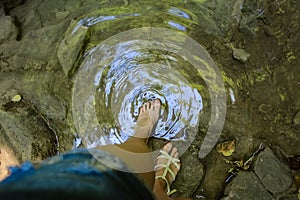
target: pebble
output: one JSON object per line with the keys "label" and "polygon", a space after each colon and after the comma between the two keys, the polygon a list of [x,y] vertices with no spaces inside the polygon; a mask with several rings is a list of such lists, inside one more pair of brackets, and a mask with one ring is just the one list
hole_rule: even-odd
{"label": "pebble", "polygon": [[18,102],[22,99],[21,95],[17,94],[18,95],[15,95],[12,99],[13,102]]}
{"label": "pebble", "polygon": [[296,114],[293,120],[294,124],[296,125],[300,125],[300,109]]}
{"label": "pebble", "polygon": [[238,60],[244,63],[247,61],[250,56],[250,54],[244,50],[243,49],[233,48],[233,57]]}

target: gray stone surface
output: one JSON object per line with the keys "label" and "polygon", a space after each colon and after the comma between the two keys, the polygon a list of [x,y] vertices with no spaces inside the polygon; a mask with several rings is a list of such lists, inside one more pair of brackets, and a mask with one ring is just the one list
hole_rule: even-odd
{"label": "gray stone surface", "polygon": [[7,138],[7,142],[10,143],[13,148],[16,149],[17,157],[19,157],[21,161],[31,160],[34,161],[39,161],[55,154],[53,150],[55,146],[55,140],[54,136],[41,122],[38,118],[33,117],[29,117],[26,115],[30,110],[19,108],[14,108],[16,113],[11,112],[7,112],[0,110],[0,124],[2,128],[3,133]]}
{"label": "gray stone surface", "polygon": [[62,66],[63,70],[66,75],[68,75],[71,70],[72,72],[72,68],[76,60],[79,53],[82,49],[81,48],[83,44],[87,34],[87,27],[85,27],[78,25],[77,21],[73,20],[70,25],[66,33],[65,37],[61,42],[58,49],[57,54],[59,61]]}
{"label": "gray stone surface", "polygon": [[16,40],[18,32],[18,30],[16,26],[15,27],[14,19],[10,16],[1,16],[0,19],[1,28],[0,31],[0,43],[6,42],[10,40]]}
{"label": "gray stone surface", "polygon": [[285,191],[291,186],[292,182],[292,178],[290,173],[287,169],[282,162],[280,162],[278,158],[276,158],[270,148],[266,148],[263,152],[259,154],[255,163],[254,170],[256,174],[259,178],[267,190],[274,194],[277,194]]}
{"label": "gray stone surface", "polygon": [[188,197],[192,196],[195,191],[196,191],[200,184],[205,172],[204,167],[204,166],[200,161],[197,155],[198,154],[191,154],[191,152],[187,151],[181,158],[182,167],[178,175],[177,180],[172,186],[173,189],[174,187],[177,191],[177,193],[175,193],[175,196],[180,196],[180,197],[184,196]]}
{"label": "gray stone surface", "polygon": [[272,199],[272,197],[270,193],[266,190],[260,181],[257,177],[254,172],[247,172],[241,171],[233,180],[230,184],[228,184],[225,190],[224,196],[223,200],[268,200]]}
{"label": "gray stone surface", "polygon": [[5,12],[3,3],[1,1],[0,3],[0,16],[5,16]]}

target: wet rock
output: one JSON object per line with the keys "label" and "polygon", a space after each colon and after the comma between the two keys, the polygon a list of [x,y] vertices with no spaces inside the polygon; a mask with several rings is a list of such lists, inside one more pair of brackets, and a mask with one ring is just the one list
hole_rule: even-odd
{"label": "wet rock", "polygon": [[296,125],[300,125],[300,109],[296,114],[293,120],[293,123]]}
{"label": "wet rock", "polygon": [[256,26],[256,21],[255,17],[254,17],[250,15],[246,14],[242,16],[239,26],[239,30],[243,33],[249,37],[254,37],[256,33],[255,30],[255,29],[257,25]]}
{"label": "wet rock", "polygon": [[290,173],[287,169],[287,167],[276,158],[270,148],[266,148],[263,152],[259,154],[256,162],[255,163],[254,170],[256,174],[259,178],[264,186],[267,190],[274,194],[277,194],[285,191],[291,186],[292,182],[292,178]]}
{"label": "wet rock", "polygon": [[286,197],[281,198],[280,200],[299,200],[299,199],[296,194],[295,195],[291,195]]}
{"label": "wet rock", "polygon": [[200,161],[197,155],[198,154],[191,154],[191,152],[187,151],[186,153],[181,156],[181,160],[182,166],[181,170],[179,172],[175,182],[174,183],[171,188],[174,188],[178,190],[175,194],[175,196],[184,196],[188,197],[192,196],[199,186],[204,175],[204,166]]}
{"label": "wet rock", "polygon": [[59,24],[51,26],[43,27],[43,28],[31,31],[25,34],[21,41],[17,42],[13,42],[2,44],[0,50],[0,54],[2,53],[3,57],[8,58],[3,61],[5,62],[0,66],[4,66],[0,70],[1,72],[16,71],[20,71],[28,69],[35,69],[37,70],[42,69],[46,69],[53,70],[59,66],[56,55],[57,43],[61,37],[65,29],[65,22]]}
{"label": "wet rock", "polygon": [[21,4],[22,4],[23,0],[2,0],[2,2],[5,8],[6,9],[8,10],[13,8]]}
{"label": "wet rock", "polygon": [[55,137],[52,132],[48,129],[46,125],[22,99],[20,102],[13,102],[11,101],[2,106],[2,110],[0,110],[0,125],[2,129],[3,134],[7,139],[7,143],[11,144],[11,147],[16,150],[16,155],[21,161],[30,160],[35,161],[39,161],[55,154],[56,152],[56,141]]}
{"label": "wet rock", "polygon": [[5,12],[3,3],[1,1],[0,4],[0,17],[3,16],[5,16]]}
{"label": "wet rock", "polygon": [[300,155],[293,155],[295,156],[291,156],[288,158],[289,166],[290,168],[294,170],[300,170]]}
{"label": "wet rock", "polygon": [[266,190],[260,181],[255,174],[255,173],[251,172],[247,172],[241,171],[233,180],[232,182],[228,184],[225,190],[224,195],[225,197],[221,200],[233,200],[258,199],[272,199],[272,197],[270,193]]}
{"label": "wet rock", "polygon": [[74,19],[66,32],[64,39],[61,42],[58,49],[57,54],[60,63],[62,67],[65,74],[68,75],[73,69],[73,67],[78,56],[84,43],[87,33],[87,27],[80,26]]}
{"label": "wet rock", "polygon": [[244,63],[247,61],[250,56],[250,54],[244,50],[243,49],[233,48],[233,57],[238,60]]}
{"label": "wet rock", "polygon": [[16,40],[18,34],[18,30],[16,26],[15,27],[14,19],[10,16],[1,16],[0,19],[1,28],[0,31],[0,43],[6,42],[10,40]]}

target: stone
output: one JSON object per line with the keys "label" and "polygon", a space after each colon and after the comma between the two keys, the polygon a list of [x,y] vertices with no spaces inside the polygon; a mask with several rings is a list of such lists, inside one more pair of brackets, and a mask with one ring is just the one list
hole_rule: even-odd
{"label": "stone", "polygon": [[244,63],[247,61],[250,56],[250,54],[244,50],[243,49],[233,48],[233,57],[238,60]]}
{"label": "stone", "polygon": [[24,1],[22,0],[2,0],[2,2],[5,8],[6,9],[8,10],[13,8],[19,5]]}
{"label": "stone", "polygon": [[224,195],[225,197],[221,199],[224,200],[243,200],[248,199],[255,200],[268,199],[272,199],[272,197],[270,193],[266,190],[254,172],[252,172],[240,171],[236,177],[228,184],[225,190]]}
{"label": "stone", "polygon": [[175,189],[178,191],[174,194],[177,196],[183,197],[181,196],[191,197],[197,189],[198,188],[205,173],[204,166],[200,161],[197,155],[198,154],[193,154],[192,155],[190,151],[188,151],[182,155],[180,159],[181,159],[181,162],[182,166],[174,183],[174,184],[170,187]]}
{"label": "stone", "polygon": [[256,161],[254,166],[254,170],[256,174],[266,189],[273,194],[278,194],[285,191],[291,186],[292,182],[293,181],[290,173],[287,169],[287,166],[286,166],[281,162],[279,160],[273,153],[271,149],[267,147],[263,152],[259,154]]}
{"label": "stone", "polygon": [[10,16],[4,16],[0,17],[0,22],[1,26],[0,33],[0,43],[6,42],[12,40],[16,40],[18,34],[18,30],[16,26],[15,25],[14,20],[15,19]]}
{"label": "stone", "polygon": [[293,123],[296,125],[300,125],[300,109],[296,114],[293,120]]}
{"label": "stone", "polygon": [[16,103],[11,101],[2,106],[2,110],[0,110],[0,119],[1,135],[5,137],[6,144],[9,144],[10,149],[15,149],[15,153],[16,157],[22,162],[29,160],[37,162],[50,156],[53,156],[56,152],[56,139],[54,135],[48,128],[41,118],[37,115],[34,112],[28,105],[29,104],[22,101]]}
{"label": "stone", "polygon": [[69,73],[73,70],[73,66],[80,52],[87,34],[87,27],[84,27],[80,25],[78,25],[77,21],[73,20],[67,30],[64,38],[61,42],[58,49],[57,54],[60,63],[62,67],[65,74],[65,75],[69,75]]}
{"label": "stone", "polygon": [[3,16],[5,16],[5,12],[3,3],[1,1],[0,4],[0,17]]}
{"label": "stone", "polygon": [[286,197],[279,198],[282,200],[299,200],[300,198],[300,196],[297,197],[296,193],[295,195],[291,195]]}

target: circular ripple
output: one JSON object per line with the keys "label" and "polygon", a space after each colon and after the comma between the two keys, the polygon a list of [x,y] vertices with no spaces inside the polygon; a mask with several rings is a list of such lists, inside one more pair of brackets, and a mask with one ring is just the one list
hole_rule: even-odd
{"label": "circular ripple", "polygon": [[[184,130],[198,130],[199,116],[203,107],[202,98],[198,88],[194,87],[195,83],[188,77],[199,77],[199,83],[203,81],[209,92],[211,117],[207,133],[201,147],[199,156],[203,157],[208,153],[217,141],[224,124],[226,109],[226,99],[225,91],[220,73],[209,55],[196,41],[181,33],[163,28],[150,28],[144,27],[123,32],[109,38],[88,52],[80,67],[74,83],[73,94],[73,116],[76,128],[84,143],[89,147],[101,145],[120,143],[126,140],[133,132],[137,117],[139,107],[145,102],[158,97],[162,103],[161,117],[153,136],[173,140],[185,140],[191,142],[196,134]],[[193,68],[194,74],[186,75],[186,68]],[[143,172],[152,170],[151,165],[149,169],[142,169]]]}

